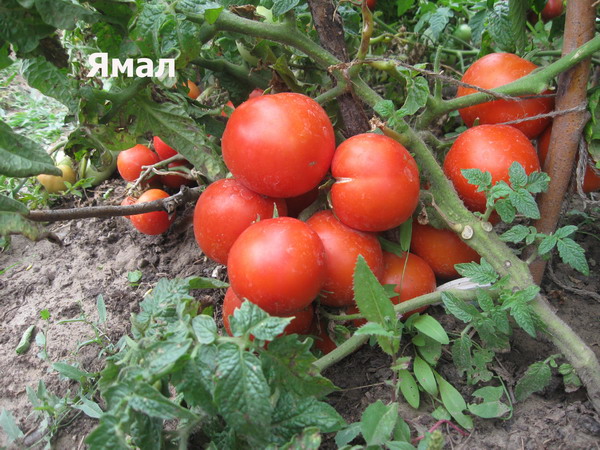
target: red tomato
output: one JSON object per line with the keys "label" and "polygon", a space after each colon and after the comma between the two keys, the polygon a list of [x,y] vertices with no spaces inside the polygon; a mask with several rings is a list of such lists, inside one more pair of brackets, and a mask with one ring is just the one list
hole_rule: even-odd
{"label": "red tomato", "polygon": [[492,184],[501,181],[509,182],[509,168],[514,161],[519,162],[524,168],[527,174],[541,170],[536,151],[527,137],[517,129],[506,125],[481,125],[469,129],[460,134],[446,156],[443,167],[446,174],[453,184],[456,190],[468,208],[474,211],[484,212],[486,207],[486,200],[483,192],[477,192],[476,186],[468,183],[460,170],[475,168],[489,172],[492,176]]}
{"label": "red tomato", "polygon": [[[513,54],[507,53],[495,53],[487,55],[473,63],[465,73],[460,81],[486,89],[492,89],[512,82],[528,74],[538,67],[536,65]],[[551,112],[554,107],[554,100],[551,96],[544,98],[534,98],[517,101],[496,100],[458,110],[467,127],[472,127],[477,117],[480,124],[497,124]],[[520,130],[530,139],[539,135],[550,122],[550,118],[543,118],[510,125]],[[475,89],[458,86],[457,97],[477,92]],[[546,90],[546,94],[551,92]]]}
{"label": "red tomato", "polygon": [[[175,189],[179,189],[182,185],[189,186],[194,185],[194,180],[189,179],[179,175],[162,175],[160,178],[162,183],[166,186]],[[175,161],[168,164],[169,171],[173,171],[183,173],[183,171],[176,169],[185,166],[190,168],[190,165],[182,161]]]}
{"label": "red tomato", "polygon": [[250,99],[264,95],[264,91],[263,90],[259,88],[256,88],[249,94],[248,99]]}
{"label": "red tomato", "polygon": [[187,82],[187,86],[189,90],[188,93],[188,97],[194,100],[201,94],[201,91],[197,84],[192,81],[188,79]]}
{"label": "red tomato", "polygon": [[421,225],[413,221],[412,229],[411,248],[411,252],[417,255],[427,262],[437,277],[446,280],[460,277],[458,273],[454,268],[454,264],[473,262],[478,262],[481,258],[476,252],[460,239],[458,235],[451,230],[443,229],[437,229],[429,225]]}
{"label": "red tomato", "polygon": [[[305,308],[299,311],[281,317],[294,317],[292,321],[286,327],[283,334],[309,334],[314,316],[314,309],[312,303]],[[228,288],[223,302],[222,311],[223,322],[226,332],[231,336],[232,334],[230,326],[229,318],[235,310],[241,307],[242,301],[231,288]]]}
{"label": "red tomato", "polygon": [[285,199],[286,204],[288,212],[288,216],[297,218],[301,212],[317,200],[319,193],[318,187],[316,187],[305,193],[295,197],[290,197]]}
{"label": "red tomato", "polygon": [[208,257],[222,264],[226,264],[230,249],[240,234],[253,223],[258,220],[272,218],[276,205],[279,216],[285,216],[287,212],[285,201],[262,196],[248,189],[234,179],[221,179],[209,185],[201,195],[196,204],[193,222],[195,238],[199,246]]}
{"label": "red tomato", "polygon": [[[594,172],[593,168],[588,165],[585,172],[582,189],[586,193],[588,193],[600,190],[600,177]],[[545,162],[550,143],[552,126],[549,126],[542,134],[538,140],[538,151],[540,162],[543,168]]]}
{"label": "red tomato", "polygon": [[326,277],[321,296],[321,303],[330,306],[340,307],[354,304],[353,278],[355,266],[359,255],[362,255],[377,278],[381,277],[383,273],[383,256],[380,244],[375,234],[359,231],[345,225],[336,218],[330,210],[318,212],[305,222],[318,234],[324,246],[326,254]]}
{"label": "red tomato", "polygon": [[563,0],[548,0],[541,12],[541,15],[544,22],[550,21],[551,20],[562,15],[563,11]]}
{"label": "red tomato", "polygon": [[[164,211],[156,211],[130,216],[130,219],[135,228],[141,232],[148,235],[157,235],[166,232],[170,226],[174,218],[172,216],[170,219],[168,213]],[[162,190],[158,189],[150,189],[142,194],[135,204],[148,202],[169,197],[169,194]]]}
{"label": "red tomato", "polygon": [[178,154],[178,152],[167,144],[160,138],[158,136],[154,136],[153,143],[155,150],[159,157],[161,161],[172,157]]}
{"label": "red tomato", "polygon": [[[131,182],[137,180],[142,171],[142,166],[152,165],[157,163],[160,161],[159,157],[146,146],[139,144],[131,148],[120,152],[117,158],[117,165],[118,171],[122,178]],[[149,181],[156,178],[153,176]]]}
{"label": "red tomato", "polygon": [[377,0],[366,0],[367,5],[370,10],[372,11],[374,10],[376,6]]}
{"label": "red tomato", "polygon": [[[136,199],[134,197],[128,196],[123,199],[123,200],[120,205],[123,206],[127,206],[132,205],[136,203]],[[132,217],[128,215],[125,216],[122,216],[128,220]]]}
{"label": "red tomato", "polygon": [[401,144],[390,138],[383,135],[365,133],[354,136],[348,139],[337,148],[332,164],[332,173],[336,180],[331,190],[331,199],[334,212],[340,221],[353,228],[364,231],[382,231],[398,226],[409,218],[417,206],[419,195],[419,174],[415,160]]}
{"label": "red tomato", "polygon": [[323,320],[314,320],[313,325],[311,329],[311,333],[315,338],[314,343],[314,347],[321,351],[324,355],[329,353],[337,348],[337,344],[333,341],[328,332],[327,325],[327,321]]}
{"label": "red tomato", "polygon": [[251,301],[270,314],[277,315],[284,315],[303,309],[313,301],[320,291],[325,280],[325,250],[318,235],[305,223],[289,217],[280,217],[260,221],[250,226],[240,235],[231,248],[228,259],[228,272],[231,286],[238,295]]}
{"label": "red tomato", "polygon": [[257,97],[247,101],[236,108],[228,121],[222,139],[222,149],[225,163],[236,179],[256,192],[274,197],[292,197],[300,195],[314,188],[323,178],[330,166],[335,148],[335,139],[333,127],[326,113],[318,103],[305,95],[293,93],[281,93]]}

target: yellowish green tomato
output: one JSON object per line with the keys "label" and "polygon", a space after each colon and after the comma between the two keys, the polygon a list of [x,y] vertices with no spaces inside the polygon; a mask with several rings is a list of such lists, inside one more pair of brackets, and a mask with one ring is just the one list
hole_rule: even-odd
{"label": "yellowish green tomato", "polygon": [[57,166],[62,172],[62,176],[44,175],[46,174],[38,175],[37,178],[41,185],[42,184],[48,193],[56,194],[65,191],[66,189],[65,181],[74,184],[76,180],[76,176],[75,172],[71,166],[67,164],[60,164]]}

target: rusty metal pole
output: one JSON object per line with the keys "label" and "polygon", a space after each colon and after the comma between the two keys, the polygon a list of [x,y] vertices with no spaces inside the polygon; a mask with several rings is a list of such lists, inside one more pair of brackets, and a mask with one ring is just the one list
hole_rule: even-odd
{"label": "rusty metal pole", "polygon": [[[550,188],[538,198],[541,218],[533,224],[540,233],[551,233],[555,231],[560,217],[563,203],[576,162],[578,147],[582,131],[588,117],[587,111],[578,111],[556,117],[553,122],[552,135],[544,170],[551,178]],[[576,49],[594,37],[595,27],[595,13],[594,0],[577,0],[567,2],[566,20],[562,53],[564,55]],[[558,81],[556,104],[556,111],[571,109],[585,104],[589,77],[591,60],[586,59],[571,69],[561,74]],[[540,284],[546,267],[546,261],[538,258],[529,266],[535,283]]]}

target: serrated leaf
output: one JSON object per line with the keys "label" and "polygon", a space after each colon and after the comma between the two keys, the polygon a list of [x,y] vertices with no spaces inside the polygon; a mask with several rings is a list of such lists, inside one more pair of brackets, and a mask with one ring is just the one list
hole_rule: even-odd
{"label": "serrated leaf", "polygon": [[529,7],[529,0],[509,0],[509,13],[508,17],[510,22],[513,35],[513,38],[517,52],[521,52],[527,44],[528,40],[526,32],[527,28],[526,24],[527,22],[527,14]]}
{"label": "serrated leaf", "polygon": [[514,207],[508,199],[500,199],[495,203],[494,207],[496,211],[499,215],[502,221],[506,223],[512,223],[515,218],[516,212]]}
{"label": "serrated leaf", "polygon": [[530,232],[529,227],[522,225],[516,225],[500,235],[500,239],[505,242],[518,243],[526,239]]}
{"label": "serrated leaf", "polygon": [[33,241],[37,241],[49,237],[49,233],[41,224],[29,220],[20,214],[11,212],[0,211],[0,236],[7,236],[13,234],[20,234]]}
{"label": "serrated leaf", "polygon": [[199,407],[208,414],[215,416],[218,412],[212,396],[217,365],[217,350],[215,346],[200,346],[196,354],[182,365],[179,371],[172,373],[171,382],[179,394],[182,394],[189,407]]}
{"label": "serrated leaf", "polygon": [[467,409],[466,402],[458,390],[436,372],[434,372],[435,374],[439,389],[441,398],[445,408],[460,425],[468,429],[472,429],[473,425],[472,421],[469,417],[464,415],[463,411]]}
{"label": "serrated leaf", "polygon": [[440,36],[446,27],[450,20],[454,15],[453,11],[447,7],[438,7],[429,17],[428,21],[430,26],[426,29],[425,34],[431,37],[434,42],[438,41]]}
{"label": "serrated leaf", "polygon": [[452,358],[455,366],[459,373],[459,374],[468,373],[471,369],[473,365],[471,353],[472,343],[471,338],[466,334],[459,337],[461,338],[455,340],[452,346]]}
{"label": "serrated leaf", "polygon": [[180,342],[176,341],[158,341],[153,344],[146,350],[147,352],[146,361],[148,361],[148,368],[153,372],[162,374],[171,371],[180,359],[184,359],[187,355],[188,350],[192,343],[192,339],[186,339]]}
{"label": "serrated leaf", "polygon": [[101,16],[92,10],[85,8],[77,3],[69,0],[35,0],[35,6],[43,21],[48,24],[60,29],[66,29],[71,30],[75,28],[78,21],[85,21],[89,23],[94,22]]}
{"label": "serrated leaf", "polygon": [[555,231],[554,235],[558,238],[560,239],[567,238],[578,230],[578,227],[574,225],[568,225],[559,228]]}
{"label": "serrated leaf", "polygon": [[543,192],[547,190],[550,180],[549,175],[543,172],[536,171],[528,175],[527,188],[528,191],[535,194]]}
{"label": "serrated leaf", "polygon": [[366,408],[361,417],[361,432],[366,442],[367,446],[381,446],[391,438],[398,416],[398,403],[393,403],[386,405],[380,400],[375,401],[377,402],[372,403]]}
{"label": "serrated leaf", "polygon": [[529,367],[521,379],[517,383],[514,390],[515,398],[519,402],[523,401],[533,393],[541,391],[550,383],[552,374],[549,366],[543,362],[536,362]]}
{"label": "serrated leaf", "polygon": [[394,333],[390,330],[386,330],[383,326],[377,323],[372,322],[368,322],[357,329],[355,333],[357,335],[369,335],[376,336],[393,337]]}
{"label": "serrated leaf", "polygon": [[449,339],[447,333],[439,322],[431,316],[427,314],[424,314],[417,318],[413,323],[414,327],[422,333],[428,336],[434,340],[444,345],[449,344]]}
{"label": "serrated leaf", "polygon": [[485,258],[481,258],[480,263],[475,262],[456,264],[455,268],[461,276],[469,278],[474,282],[481,285],[493,284],[498,280],[499,276],[493,267],[489,264]]}
{"label": "serrated leaf", "polygon": [[0,120],[0,174],[12,177],[27,177],[42,174],[61,176],[61,170],[56,167],[51,157],[40,147],[37,144],[26,137],[16,134],[7,124]]}
{"label": "serrated leaf", "polygon": [[345,428],[341,430],[336,434],[335,439],[335,443],[338,448],[343,448],[353,440],[360,435],[361,429],[361,422],[356,422],[349,425]]}
{"label": "serrated leaf", "polygon": [[522,188],[527,185],[528,177],[523,167],[518,161],[514,161],[509,168],[509,180],[511,185],[513,189]]}
{"label": "serrated leaf", "polygon": [[192,328],[197,339],[200,344],[212,344],[216,339],[218,335],[217,328],[216,324],[213,318],[206,315],[198,315],[192,319]]}
{"label": "serrated leaf", "polygon": [[414,375],[417,381],[423,388],[426,392],[435,397],[438,393],[437,385],[433,371],[430,365],[422,359],[418,355],[414,357],[413,369]]}
{"label": "serrated leaf", "polygon": [[294,8],[299,4],[299,0],[274,0],[273,5],[272,12],[274,16],[279,16],[284,14]]}
{"label": "serrated leaf", "polygon": [[303,430],[299,433],[293,436],[293,438],[284,445],[278,448],[282,450],[296,450],[300,449],[305,450],[319,450],[321,444],[322,438],[320,430],[318,427],[308,427]]}
{"label": "serrated leaf", "polygon": [[536,336],[536,330],[535,326],[534,313],[531,307],[527,304],[515,303],[510,310],[511,315],[512,315],[519,326],[523,329],[531,336],[535,338]]}
{"label": "serrated leaf", "polygon": [[419,407],[420,401],[420,396],[418,387],[416,382],[412,374],[407,370],[398,370],[398,385],[401,393],[410,406],[416,409]]}
{"label": "serrated leaf", "polygon": [[489,11],[488,18],[488,23],[487,30],[496,44],[502,51],[509,52],[514,52],[516,47],[511,23],[508,16],[509,14],[509,7],[508,2],[495,2],[491,11]]}
{"label": "serrated leaf", "polygon": [[453,294],[449,292],[442,292],[442,300],[444,305],[449,312],[457,318],[463,322],[468,323],[472,321],[475,317],[480,315],[479,311],[473,306],[465,302]]}
{"label": "serrated leaf", "polygon": [[135,383],[134,391],[129,399],[129,406],[133,409],[148,416],[165,420],[178,419],[185,419],[194,420],[198,417],[189,410],[178,405],[163,395],[159,390],[144,382]]}
{"label": "serrated leaf", "polygon": [[282,334],[288,324],[292,321],[292,317],[271,317],[259,307],[251,302],[247,301],[243,301],[241,307],[235,310],[233,314],[230,318],[230,325],[233,336],[241,336],[245,334],[252,334],[256,339],[267,340],[272,340],[277,336]]}
{"label": "serrated leaf", "polygon": [[494,306],[494,303],[492,298],[488,292],[482,289],[478,289],[476,292],[476,295],[478,303],[483,312],[487,312],[491,310]]}
{"label": "serrated leaf", "polygon": [[557,246],[559,255],[564,262],[583,274],[583,275],[589,276],[589,268],[583,248],[576,242],[570,238],[563,238],[558,241]]}
{"label": "serrated leaf", "polygon": [[403,117],[414,114],[425,105],[429,96],[429,86],[427,80],[423,77],[419,76],[418,78],[410,79],[408,87],[407,85],[408,93],[406,99],[402,107],[397,111],[397,117]]}
{"label": "serrated leaf", "polygon": [[19,52],[26,53],[30,52],[38,46],[41,39],[55,32],[55,28],[45,23],[39,15],[20,7],[17,1],[13,0],[2,0],[5,7],[0,15],[0,37],[14,45]]}
{"label": "serrated leaf", "polygon": [[535,219],[539,219],[540,215],[538,207],[536,202],[532,195],[525,189],[520,188],[515,190],[509,195],[509,199],[512,205],[515,207],[516,211],[528,218]]}
{"label": "serrated leaf", "polygon": [[477,186],[479,186],[478,191],[482,191],[486,188],[490,187],[492,182],[492,177],[490,172],[484,172],[479,169],[461,169],[461,173],[468,183]]}
{"label": "serrated leaf", "polygon": [[85,442],[89,447],[90,450],[104,450],[108,448],[112,450],[128,450],[131,448],[128,443],[128,437],[124,431],[120,427],[120,420],[113,415],[104,414],[101,419],[99,425],[86,437]]}
{"label": "serrated leaf", "polygon": [[0,194],[0,211],[11,212],[17,213],[25,215],[29,213],[28,208],[22,203],[9,197]]}
{"label": "serrated leaf", "polygon": [[76,112],[79,102],[79,90],[77,81],[73,78],[69,78],[67,69],[60,69],[42,57],[23,60],[21,70],[22,74],[30,86],[35,88],[45,95],[54,98],[67,107],[71,113]]}
{"label": "serrated leaf", "polygon": [[557,245],[558,241],[558,238],[554,235],[548,235],[543,237],[538,246],[538,254],[542,256],[548,253],[553,250],[553,248]]}
{"label": "serrated leaf", "polygon": [[395,112],[395,108],[394,103],[390,100],[382,100],[375,104],[374,111],[383,118],[387,119],[393,116]]}
{"label": "serrated leaf", "polygon": [[489,191],[486,204],[489,206],[494,205],[495,201],[501,198],[505,198],[509,196],[513,189],[504,182],[500,181],[492,186]]}

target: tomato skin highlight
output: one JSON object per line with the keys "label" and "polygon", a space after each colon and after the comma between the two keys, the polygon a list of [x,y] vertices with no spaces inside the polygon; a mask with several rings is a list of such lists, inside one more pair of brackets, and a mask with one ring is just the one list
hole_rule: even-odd
{"label": "tomato skin highlight", "polygon": [[[148,235],[158,235],[167,231],[175,217],[169,218],[168,212],[162,211],[154,211],[151,212],[129,216],[134,227],[139,231]],[[169,194],[160,189],[150,189],[141,195],[136,202],[136,204],[140,203],[149,202],[160,199],[169,197]]]}
{"label": "tomato skin highlight", "polygon": [[[117,160],[117,169],[122,178],[130,182],[136,181],[142,171],[142,166],[152,165],[160,162],[158,155],[144,145],[138,144],[129,149],[121,151],[118,155]],[[147,181],[151,182],[157,178],[154,176]]]}
{"label": "tomato skin highlight", "polygon": [[[513,54],[507,53],[491,53],[476,61],[468,68],[460,81],[486,89],[499,87],[514,81],[528,74],[538,67],[534,64]],[[479,124],[497,124],[551,112],[554,107],[554,100],[551,96],[543,98],[534,98],[516,101],[509,101],[500,99],[460,109],[459,113],[467,126],[472,127],[476,119],[479,119]],[[535,138],[547,127],[551,119],[547,117],[509,125],[520,130],[530,139]],[[457,97],[477,92],[475,89],[458,86]],[[547,91],[543,94],[552,93]]]}
{"label": "tomato skin highlight", "polygon": [[153,136],[153,142],[154,148],[159,157],[161,161],[172,157],[178,154],[178,152],[167,144],[158,136]]}
{"label": "tomato skin highlight", "polygon": [[354,135],[338,146],[332,164],[332,174],[336,181],[331,189],[331,198],[334,214],[345,224],[360,231],[383,231],[396,227],[408,219],[414,211],[418,203],[420,185],[417,164],[405,147],[387,136],[369,133]]}
{"label": "tomato skin highlight", "polygon": [[541,12],[541,16],[544,22],[547,22],[562,15],[563,11],[563,0],[548,0],[545,5]]}
{"label": "tomato skin highlight", "polygon": [[[585,193],[589,193],[600,190],[600,178],[589,165],[586,168],[582,188]],[[544,131],[538,140],[538,153],[541,164],[543,168],[546,159],[550,143],[551,138],[552,124]]]}
{"label": "tomato skin highlight", "polygon": [[330,210],[317,212],[305,222],[318,234],[325,248],[326,256],[326,278],[320,298],[320,302],[325,305],[337,307],[348,306],[354,304],[353,278],[355,266],[359,255],[363,256],[370,268],[378,279],[383,275],[383,255],[380,244],[375,234],[359,231],[351,228],[339,221]]}
{"label": "tomato skin highlight", "polygon": [[444,229],[437,229],[429,225],[421,225],[415,221],[412,225],[411,252],[418,256],[427,262],[437,277],[442,280],[451,280],[460,276],[454,267],[455,264],[473,262],[479,262],[480,260],[478,253],[461,240],[457,234],[450,230]]}
{"label": "tomato skin highlight", "polygon": [[260,221],[250,226],[240,235],[231,248],[227,262],[230,285],[239,296],[253,302],[271,315],[284,315],[303,309],[315,299],[324,284],[326,274],[325,267],[325,250],[319,236],[305,223],[293,218],[280,217]]}
{"label": "tomato skin highlight", "polygon": [[284,200],[266,197],[251,191],[234,179],[221,179],[210,184],[199,197],[194,210],[193,225],[195,238],[201,250],[211,259],[221,264],[227,264],[229,252],[235,241],[243,231],[256,221],[272,218],[276,205],[279,216],[284,216],[288,213]]}
{"label": "tomato skin highlight", "polygon": [[477,192],[477,186],[468,183],[467,179],[462,175],[461,170],[476,168],[490,173],[492,177],[492,184],[501,181],[509,182],[509,168],[514,161],[519,162],[524,168],[527,174],[541,170],[537,154],[535,149],[527,137],[517,129],[506,125],[481,125],[468,129],[460,134],[447,154],[443,166],[445,174],[452,182],[455,188],[467,207],[472,211],[484,212],[486,208],[486,201],[484,192]]}
{"label": "tomato skin highlight", "polygon": [[[122,201],[120,205],[123,206],[129,206],[135,204],[137,200],[133,197],[129,196],[126,196]],[[122,216],[129,220],[131,219],[131,215]]]}
{"label": "tomato skin highlight", "polygon": [[243,103],[234,110],[227,123],[222,139],[222,150],[225,163],[235,178],[250,189],[261,194],[279,198],[298,196],[317,186],[329,169],[335,148],[335,138],[332,124],[323,108],[311,98],[301,94],[291,93],[281,93],[269,95],[258,96]]}

